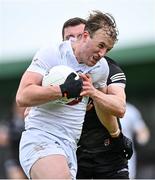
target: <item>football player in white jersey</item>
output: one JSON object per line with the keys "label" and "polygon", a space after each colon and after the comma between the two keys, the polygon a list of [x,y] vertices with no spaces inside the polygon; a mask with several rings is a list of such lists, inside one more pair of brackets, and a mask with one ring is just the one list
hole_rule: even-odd
{"label": "football player in white jersey", "polygon": [[[106,81],[108,76],[109,70],[107,63],[104,59],[100,60],[114,45],[117,40],[117,31],[114,18],[110,15],[99,11],[94,11],[89,17],[86,23],[84,33],[78,37],[76,41],[66,41],[55,46],[50,46],[39,51],[35,55],[32,62],[24,74],[22,78],[17,92],[16,99],[18,105],[24,107],[32,107],[28,115],[25,119],[25,131],[23,132],[20,144],[20,162],[28,178],[36,179],[40,178],[44,179],[48,178],[55,179],[76,179],[76,173],[77,164],[76,159],[76,144],[80,136],[88,99],[87,96],[91,95],[95,96],[98,92],[95,88],[98,88],[101,92],[106,92]],[[87,75],[82,74],[80,79],[76,80],[74,78],[74,74],[70,74],[64,84],[45,87],[41,86],[43,77],[49,69],[57,65],[66,65],[71,67],[78,72],[90,72],[92,79]],[[84,96],[80,102],[72,106],[60,104],[52,104],[48,106],[49,102],[60,98],[66,95],[67,92],[67,98]],[[96,105],[100,105],[102,108],[102,102],[96,100]]]}
{"label": "football player in white jersey", "polygon": [[[107,95],[102,93],[97,98],[103,101],[104,107],[103,111],[109,111],[113,108],[111,105],[109,109],[109,103],[114,104],[115,107],[112,113],[116,112],[115,113],[116,118],[113,118],[114,122],[109,119],[102,118],[100,122],[96,114],[95,109],[93,105],[93,99],[90,99],[89,102],[83,125],[82,133],[80,139],[78,143],[77,156],[78,162],[78,166],[77,179],[122,179],[129,179],[128,168],[128,160],[132,155],[132,144],[130,140],[122,134],[121,129],[119,133],[121,126],[117,127],[120,123],[117,117],[121,108],[117,104],[122,104],[121,101],[125,102],[125,89],[126,79],[125,75],[121,69],[116,62],[109,58],[110,57],[105,56],[106,61],[108,62],[109,70],[109,74],[107,82]],[[62,30],[62,36],[63,40],[72,39],[73,42],[84,30],[86,20],[77,17],[66,20],[64,24]],[[112,137],[109,132],[114,128],[118,128],[118,132],[116,129],[115,137]],[[105,102],[105,96],[114,98],[108,100],[110,103]],[[118,124],[114,124],[117,122],[118,121]]]}
{"label": "football player in white jersey", "polygon": [[[134,136],[136,141],[140,146],[146,145],[148,142],[150,138],[150,133],[149,129],[146,124],[140,111],[136,106],[128,102],[126,104],[126,112],[124,116],[121,120],[120,123],[121,121],[122,130],[125,135],[131,139],[134,140]],[[129,168],[129,175],[130,179],[135,179],[136,177],[137,162],[136,161],[137,156],[136,151],[134,145],[133,147],[133,153],[134,151],[132,158],[130,159],[128,164]]]}

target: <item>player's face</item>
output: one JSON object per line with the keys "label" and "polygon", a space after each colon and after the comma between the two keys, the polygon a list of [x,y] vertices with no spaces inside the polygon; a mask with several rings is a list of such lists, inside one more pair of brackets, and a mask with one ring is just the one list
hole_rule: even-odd
{"label": "player's face", "polygon": [[76,56],[79,60],[79,63],[84,63],[89,66],[94,66],[107,52],[108,51],[113,47],[113,42],[109,41],[105,34],[102,30],[98,30],[94,35],[93,38],[90,38],[89,34],[85,32],[84,34],[84,29],[85,25],[83,24],[79,24],[81,25],[74,26],[70,26],[64,29],[64,40],[68,40],[71,38],[76,38],[76,39],[80,36],[84,36],[84,42],[81,46],[80,44],[80,49]]}
{"label": "player's face", "polygon": [[84,32],[82,36],[82,40],[80,46],[79,45],[79,50],[76,57],[79,59],[80,59],[81,63],[83,63],[89,66],[94,66],[107,52],[113,46],[113,42],[108,39],[103,31],[104,30],[100,30],[96,31],[92,38],[90,36],[88,32]]}
{"label": "player's face", "polygon": [[79,25],[66,27],[64,30],[64,40],[69,40],[71,38],[77,38],[82,35],[83,31],[84,33],[84,29],[85,25],[83,24],[81,24]]}

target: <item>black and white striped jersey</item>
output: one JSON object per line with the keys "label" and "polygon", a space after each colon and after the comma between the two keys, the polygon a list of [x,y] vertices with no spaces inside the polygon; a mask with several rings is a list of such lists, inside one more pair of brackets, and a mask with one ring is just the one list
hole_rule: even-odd
{"label": "black and white striped jersey", "polygon": [[113,83],[119,83],[123,85],[125,88],[126,82],[126,77],[124,73],[120,67],[115,61],[108,57],[105,57],[108,63],[109,67],[109,74],[107,82],[107,85],[109,85]]}

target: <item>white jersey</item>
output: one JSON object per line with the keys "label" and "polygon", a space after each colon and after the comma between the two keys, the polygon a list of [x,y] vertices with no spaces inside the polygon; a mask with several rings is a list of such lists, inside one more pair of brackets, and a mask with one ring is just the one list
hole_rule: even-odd
{"label": "white jersey", "polygon": [[141,114],[137,108],[131,104],[129,103],[127,103],[126,106],[126,112],[124,116],[121,120],[120,123],[121,121],[122,130],[125,136],[126,135],[128,138],[133,139],[134,134],[139,130],[137,129],[142,129],[146,126],[143,119]]}
{"label": "white jersey", "polygon": [[[34,107],[32,107],[28,115],[25,120],[25,129],[35,128],[51,133],[59,137],[65,138],[75,143],[79,139],[84,119],[88,97],[84,97],[80,103],[71,106],[69,105],[48,103]],[[72,68],[77,72],[83,72],[92,74],[93,83],[96,88],[100,88],[106,86],[106,82],[109,72],[109,68],[107,62],[103,57],[95,66],[91,67],[84,64],[79,64],[73,53],[70,41],[65,41],[54,47],[50,46],[39,50],[34,57],[32,62],[28,68],[27,71],[35,72],[39,73],[44,76],[48,70],[57,65],[66,65]]]}
{"label": "white jersey", "polygon": [[[124,116],[121,120],[120,123],[121,121],[122,130],[123,134],[129,138],[134,142],[133,140],[134,134],[139,130],[137,129],[142,129],[146,126],[143,119],[141,114],[139,110],[136,107],[129,103],[127,103],[126,106],[126,112]],[[133,150],[134,152],[131,158],[128,162],[129,170],[129,176],[131,179],[135,179],[136,175],[136,152],[134,147],[133,145]]]}

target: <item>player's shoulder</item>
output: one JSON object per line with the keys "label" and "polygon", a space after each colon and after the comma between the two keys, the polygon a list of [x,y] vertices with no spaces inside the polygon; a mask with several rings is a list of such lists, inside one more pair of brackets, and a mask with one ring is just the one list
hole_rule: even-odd
{"label": "player's shoulder", "polygon": [[[107,61],[103,56],[100,60],[99,62],[98,60],[98,62],[95,66],[99,67],[100,71],[103,72],[103,68],[105,72],[106,70],[109,74],[109,66]],[[97,71],[98,71],[98,70],[97,69]]]}
{"label": "player's shoulder", "polygon": [[120,66],[116,60],[109,58],[111,57],[105,56],[105,58],[107,62],[110,69],[114,69],[118,71],[123,72],[122,68]]}
{"label": "player's shoulder", "polygon": [[125,74],[122,69],[116,61],[106,56],[105,58],[108,64],[109,68],[109,74],[107,83],[108,85],[114,83],[121,83],[126,84],[126,78]]}
{"label": "player's shoulder", "polygon": [[59,47],[58,43],[54,45],[53,43],[48,43],[43,45],[36,51],[35,56],[36,58],[36,56],[39,57],[47,57],[45,56],[49,57],[56,53],[58,51]]}
{"label": "player's shoulder", "polygon": [[53,60],[59,58],[60,56],[60,52],[59,48],[61,44],[61,43],[58,42],[54,44],[55,43],[50,42],[46,44],[45,44],[39,48],[37,52],[36,51],[34,58],[32,59],[39,59],[41,61],[46,62],[47,59],[47,61],[50,60],[50,62],[52,58]]}

